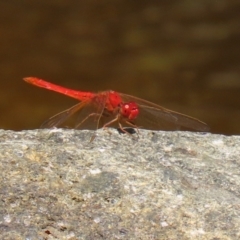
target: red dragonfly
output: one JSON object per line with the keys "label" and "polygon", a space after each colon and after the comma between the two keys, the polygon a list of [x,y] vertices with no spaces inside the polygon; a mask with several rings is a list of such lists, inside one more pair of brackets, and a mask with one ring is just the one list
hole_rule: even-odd
{"label": "red dragonfly", "polygon": [[197,119],[162,107],[158,105],[136,97],[110,90],[97,93],[90,92],[78,91],[59,86],[35,77],[25,77],[24,81],[42,88],[44,88],[75,98],[81,102],[68,109],[53,116],[43,123],[41,127],[46,128],[57,127],[67,120],[71,116],[76,113],[82,111],[85,107],[90,107],[90,112],[82,120],[77,123],[76,128],[78,128],[91,117],[96,121],[96,127],[97,129],[101,127],[105,128],[115,123],[117,123],[121,131],[126,132],[122,124],[132,127],[138,130],[138,128],[144,128],[154,130],[179,130],[181,127],[198,131],[208,131],[209,127],[203,122]]}

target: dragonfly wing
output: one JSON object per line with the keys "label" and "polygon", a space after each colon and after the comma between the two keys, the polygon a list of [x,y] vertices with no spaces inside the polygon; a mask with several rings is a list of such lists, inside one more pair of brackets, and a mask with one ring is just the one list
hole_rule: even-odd
{"label": "dragonfly wing", "polygon": [[183,114],[166,109],[158,109],[151,107],[143,105],[139,105],[140,111],[139,117],[144,119],[145,121],[149,122],[153,129],[174,130],[180,130],[182,126],[183,127],[188,129],[192,129],[200,131],[208,131],[209,127],[204,123],[196,119]]}
{"label": "dragonfly wing", "polygon": [[[64,122],[70,123],[70,125],[75,125],[76,130],[77,129],[97,129],[103,126],[105,117],[103,113],[104,113],[104,110],[108,96],[107,93],[105,94],[99,96],[101,97],[97,97],[91,101],[87,100],[79,103],[70,108],[59,113],[50,118],[44,122],[41,126],[41,128],[47,128],[58,127]],[[78,113],[75,120],[71,118],[72,121],[67,121],[73,114]]]}
{"label": "dragonfly wing", "polygon": [[79,103],[70,108],[59,113],[50,118],[44,122],[41,126],[41,128],[50,128],[57,127],[67,120],[68,118],[77,112],[83,109],[88,103],[88,101],[83,101]]}
{"label": "dragonfly wing", "polygon": [[136,120],[136,125],[149,129],[154,130],[178,130],[182,127],[199,131],[208,131],[209,127],[203,122],[195,118],[176,112],[162,107],[156,104],[139,98],[124,94],[120,94],[124,102],[130,102],[132,101],[137,103],[139,107],[139,114]]}

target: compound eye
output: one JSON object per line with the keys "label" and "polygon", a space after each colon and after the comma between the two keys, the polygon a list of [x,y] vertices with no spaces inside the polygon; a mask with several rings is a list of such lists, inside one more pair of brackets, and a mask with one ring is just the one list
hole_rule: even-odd
{"label": "compound eye", "polygon": [[139,109],[137,104],[133,102],[128,102],[130,103],[125,103],[122,105],[121,112],[122,116],[129,119],[129,120],[133,120],[134,119],[138,116],[139,113]]}
{"label": "compound eye", "polygon": [[124,103],[122,106],[121,110],[121,114],[125,117],[128,117],[131,112],[129,105],[130,104]]}

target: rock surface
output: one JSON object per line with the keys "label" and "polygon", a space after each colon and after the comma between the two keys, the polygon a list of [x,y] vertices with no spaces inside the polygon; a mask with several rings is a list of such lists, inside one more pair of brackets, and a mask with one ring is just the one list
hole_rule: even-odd
{"label": "rock surface", "polygon": [[0,209],[0,239],[162,239],[240,239],[240,156],[240,137],[184,132],[156,132],[140,130],[139,137],[132,137],[124,134],[120,134],[112,128],[111,133],[98,129],[96,138],[90,143],[92,132],[71,130],[53,129],[15,132],[1,130],[0,167],[0,195],[1,200]]}

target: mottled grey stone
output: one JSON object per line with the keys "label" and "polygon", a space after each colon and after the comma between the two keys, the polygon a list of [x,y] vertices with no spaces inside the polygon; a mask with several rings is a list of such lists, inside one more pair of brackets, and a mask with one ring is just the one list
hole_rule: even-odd
{"label": "mottled grey stone", "polygon": [[15,132],[0,130],[0,182],[0,239],[162,239],[240,239],[240,136],[226,136],[201,133],[179,132],[156,132],[140,130],[139,137],[120,134],[114,129],[109,131],[97,130],[95,140],[89,143],[93,132],[87,130],[83,131],[54,129]]}

